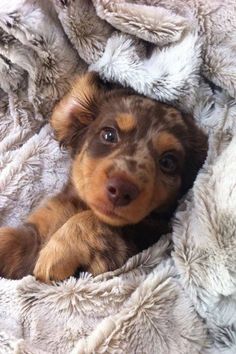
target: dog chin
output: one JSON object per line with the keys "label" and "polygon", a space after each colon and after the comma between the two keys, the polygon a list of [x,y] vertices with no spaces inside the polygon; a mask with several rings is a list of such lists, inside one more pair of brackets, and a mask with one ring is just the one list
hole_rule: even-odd
{"label": "dog chin", "polygon": [[98,210],[98,208],[92,208],[92,209],[94,213],[99,219],[101,221],[111,226],[113,226],[117,227],[126,225],[131,223],[129,221],[119,216],[113,212],[110,212],[102,210]]}
{"label": "dog chin", "polygon": [[117,227],[121,227],[130,224],[128,221],[120,217],[115,215],[113,216],[109,216],[98,211],[94,211],[95,214],[100,220],[101,221],[111,226]]}
{"label": "dog chin", "polygon": [[123,215],[118,215],[114,210],[110,208],[105,205],[101,204],[97,205],[93,204],[94,205],[90,205],[90,207],[93,211],[95,215],[99,218],[99,220],[111,226],[119,227],[120,226],[124,226],[129,224],[133,224],[129,220],[123,217],[121,216]]}

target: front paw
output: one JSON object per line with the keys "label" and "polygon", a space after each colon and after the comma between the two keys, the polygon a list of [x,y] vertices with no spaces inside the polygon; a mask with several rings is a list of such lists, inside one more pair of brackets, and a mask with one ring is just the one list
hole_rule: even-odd
{"label": "front paw", "polygon": [[58,249],[58,248],[48,244],[45,248],[42,249],[40,253],[34,269],[33,273],[37,280],[45,283],[49,283],[53,281],[61,281],[73,275],[77,268],[77,263],[72,254],[70,257],[66,257],[62,249]]}

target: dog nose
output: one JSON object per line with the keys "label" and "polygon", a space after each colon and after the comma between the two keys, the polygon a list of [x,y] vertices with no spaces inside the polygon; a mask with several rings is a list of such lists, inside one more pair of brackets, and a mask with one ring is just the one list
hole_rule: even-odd
{"label": "dog nose", "polygon": [[138,197],[138,196],[140,192],[138,188],[135,184],[124,178],[120,177],[112,177],[108,180],[107,189],[107,194],[108,198],[113,205],[116,206],[125,206],[129,204]]}

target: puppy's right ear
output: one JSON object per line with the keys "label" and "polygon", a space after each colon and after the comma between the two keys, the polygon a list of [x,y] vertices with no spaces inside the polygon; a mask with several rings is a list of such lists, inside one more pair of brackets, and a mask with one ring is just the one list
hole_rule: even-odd
{"label": "puppy's right ear", "polygon": [[75,80],[70,91],[55,107],[50,121],[55,133],[55,135],[58,141],[65,146],[73,148],[77,146],[79,137],[84,130],[90,123],[96,119],[99,109],[99,103],[104,93],[104,90],[97,74],[93,72],[88,72]]}

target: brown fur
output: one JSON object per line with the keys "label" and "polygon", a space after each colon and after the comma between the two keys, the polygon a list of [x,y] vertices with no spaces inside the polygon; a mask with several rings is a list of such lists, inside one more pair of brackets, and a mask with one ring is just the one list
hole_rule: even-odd
{"label": "brown fur", "polygon": [[[156,242],[161,234],[169,231],[169,221],[178,199],[192,185],[198,170],[205,160],[207,148],[207,140],[204,134],[197,128],[192,119],[172,107],[149,99],[122,88],[107,89],[94,73],[89,73],[77,79],[71,90],[55,108],[51,120],[57,139],[71,150],[73,158],[71,176],[65,189],[58,195],[45,202],[29,216],[24,225],[18,229],[0,228],[0,275],[9,278],[19,278],[33,272],[38,279],[45,282],[64,279],[76,273],[78,269],[84,269],[95,275],[119,267],[132,255]],[[118,194],[118,199],[113,199],[114,189]]]}

